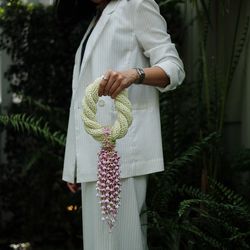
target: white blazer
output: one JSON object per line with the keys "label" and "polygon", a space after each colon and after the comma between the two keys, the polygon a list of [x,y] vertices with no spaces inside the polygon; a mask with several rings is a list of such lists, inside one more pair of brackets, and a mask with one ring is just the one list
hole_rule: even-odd
{"label": "white blazer", "polygon": [[[158,4],[153,0],[111,0],[103,11],[87,42],[83,59],[80,69],[80,55],[82,44],[94,23],[96,15],[92,20],[84,36],[76,53],[73,75],[72,92],[63,169],[63,181],[78,182],[97,181],[97,165],[98,159],[97,154],[100,149],[100,143],[96,141],[85,131],[81,117],[82,109],[81,103],[86,86],[102,75],[109,69],[116,71],[126,70],[135,67],[148,67],[157,66],[162,68],[170,78],[170,84],[163,88],[132,84],[128,89],[129,98],[132,104],[133,121],[126,136],[116,141],[116,149],[120,156],[121,178],[147,174],[164,170],[159,109],[159,91],[163,92],[173,90],[182,83],[185,76],[182,62],[176,50],[175,45],[171,42],[170,35],[166,32],[167,26],[165,19],[160,14]],[[97,104],[97,120],[104,125],[113,124],[116,118],[113,100],[108,96],[103,96],[98,99],[104,101],[104,106]]]}

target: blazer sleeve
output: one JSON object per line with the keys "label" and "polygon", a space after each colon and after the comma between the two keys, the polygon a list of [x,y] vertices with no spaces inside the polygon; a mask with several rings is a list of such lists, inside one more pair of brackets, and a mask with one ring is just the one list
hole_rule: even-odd
{"label": "blazer sleeve", "polygon": [[154,0],[139,0],[136,5],[134,15],[134,31],[137,39],[140,45],[143,49],[144,55],[150,59],[150,63],[151,67],[157,66],[163,69],[165,73],[169,76],[170,80],[170,84],[163,88],[159,87],[155,87],[161,92],[164,92],[176,89],[176,87],[182,83],[185,77],[185,73],[182,61],[179,56],[174,44],[171,42],[171,38],[167,31],[167,24],[162,15],[161,17],[159,6]]}

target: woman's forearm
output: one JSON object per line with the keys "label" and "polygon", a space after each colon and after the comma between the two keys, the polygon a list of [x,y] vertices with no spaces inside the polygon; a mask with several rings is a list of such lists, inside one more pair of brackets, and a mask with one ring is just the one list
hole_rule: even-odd
{"label": "woman's forearm", "polygon": [[164,70],[157,66],[153,67],[147,68],[143,68],[145,73],[145,77],[142,83],[143,84],[158,87],[166,87],[169,83],[170,85],[170,79],[168,75],[166,74]]}
{"label": "woman's forearm", "polygon": [[[110,69],[103,75],[103,79],[100,83],[98,94],[100,96],[105,95],[103,96],[109,95],[113,98],[117,98],[115,97],[124,89],[128,87],[132,84],[135,83],[139,76],[136,69],[132,68],[124,71],[114,71]],[[145,76],[144,80],[143,80],[142,84],[148,85],[156,87],[166,87],[169,83],[170,85],[170,80],[168,76],[165,72],[164,70],[157,66],[155,66],[148,68],[144,68]]]}

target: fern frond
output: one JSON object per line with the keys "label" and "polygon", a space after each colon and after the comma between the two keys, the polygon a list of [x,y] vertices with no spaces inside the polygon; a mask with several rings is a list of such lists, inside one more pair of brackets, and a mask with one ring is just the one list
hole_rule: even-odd
{"label": "fern frond", "polygon": [[204,210],[200,210],[200,215],[208,221],[210,225],[213,224],[224,228],[225,230],[234,235],[237,235],[239,232],[239,228],[235,226],[233,226],[226,221],[221,218],[223,217],[215,217],[210,214],[206,213],[208,212]]}
{"label": "fern frond", "polygon": [[[225,243],[231,244],[233,240],[239,245],[247,249],[248,246],[247,241],[247,237],[246,233],[242,233],[238,227],[234,225],[235,221],[239,221],[239,219],[246,221],[249,221],[249,215],[242,208],[228,204],[219,203],[211,201],[196,199],[188,199],[190,200],[185,200],[181,202],[178,212],[178,216],[185,218],[188,216],[191,211],[195,211],[199,216],[198,224],[202,228],[206,228],[206,231],[211,232],[213,235],[213,230],[218,228],[222,229],[226,232],[229,237],[225,237],[223,241]],[[236,240],[241,236],[241,240]]]}
{"label": "fern frond", "polygon": [[199,189],[191,186],[183,185],[182,186],[178,188],[178,192],[182,195],[187,195],[194,199],[194,198],[196,199],[200,199],[205,200],[214,201],[214,199],[211,195],[207,194],[206,194]]}
{"label": "fern frond", "polygon": [[43,125],[42,122],[42,117],[38,118],[24,114],[13,114],[9,115],[0,115],[0,124],[2,124],[5,126],[11,126],[17,131],[26,132],[30,134],[41,137],[54,144],[55,143],[61,146],[65,146],[65,138],[66,138],[65,134],[60,131],[52,132],[51,132],[47,122],[46,121]]}
{"label": "fern frond", "polygon": [[198,227],[192,224],[188,223],[184,223],[180,226],[182,230],[182,231],[191,233],[192,234],[198,238],[203,242],[205,242],[211,246],[218,249],[222,250],[226,250],[226,249],[223,244],[213,237],[207,235],[207,233],[202,232]]}
{"label": "fern frond", "polygon": [[246,19],[240,39],[238,44],[235,49],[234,47],[233,49],[233,53],[229,70],[228,82],[230,83],[232,81],[234,74],[235,71],[240,59],[240,57],[244,48],[245,43],[246,43],[249,26],[250,21],[250,17],[248,16]]}
{"label": "fern frond", "polygon": [[166,181],[170,184],[174,183],[176,178],[180,173],[183,168],[194,161],[201,153],[204,148],[210,146],[214,140],[217,140],[220,136],[217,132],[213,132],[196,144],[190,147],[180,156],[172,161],[167,163],[166,169],[164,175],[166,177]]}
{"label": "fern frond", "polygon": [[204,205],[205,205],[207,209],[211,209],[211,210],[216,212],[219,216],[223,216],[222,215],[226,216],[226,214],[230,214],[231,216],[235,216],[243,218],[247,221],[250,221],[249,214],[248,212],[241,207],[237,206],[238,205],[233,205],[226,203],[220,203],[212,201],[205,200],[199,199],[188,199],[190,200],[185,200],[181,202],[179,207],[178,214],[180,217],[184,215],[185,213],[191,209],[195,209],[194,205],[195,206],[203,204]]}
{"label": "fern frond", "polygon": [[214,192],[216,196],[217,194],[217,201],[222,202],[228,202],[239,207],[240,207],[246,211],[248,211],[250,210],[248,205],[246,201],[245,201],[243,197],[236,193],[232,190],[225,186],[221,183],[214,179],[210,177],[208,178],[209,182],[209,186]]}
{"label": "fern frond", "polygon": [[[243,240],[250,237],[250,231],[245,233],[240,233],[236,235],[231,237],[229,240],[234,241]],[[249,249],[250,247],[249,245],[244,245],[249,248],[246,249]]]}
{"label": "fern frond", "polygon": [[208,221],[210,226],[211,226],[212,223],[215,227],[216,228],[221,227],[232,236],[228,237],[230,238],[225,238],[224,241],[229,241],[229,243],[236,242],[246,249],[249,249],[250,247],[245,241],[246,239],[249,235],[246,233],[241,233],[239,228],[231,224],[227,220],[228,218],[219,217],[215,217],[210,214],[206,213],[207,212],[203,210],[200,215]]}

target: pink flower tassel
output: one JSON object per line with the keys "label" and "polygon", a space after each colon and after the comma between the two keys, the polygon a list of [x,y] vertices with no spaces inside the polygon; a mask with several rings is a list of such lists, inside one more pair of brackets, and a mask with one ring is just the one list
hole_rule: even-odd
{"label": "pink flower tassel", "polygon": [[114,148],[115,144],[111,142],[110,137],[111,132],[109,128],[104,128],[104,139],[103,144],[101,150],[98,154],[98,178],[96,186],[97,196],[99,196],[100,200],[99,202],[101,206],[102,220],[107,222],[111,233],[111,231],[114,225],[118,213],[118,209],[120,205],[120,194],[121,190],[120,173],[119,157],[117,152]]}

